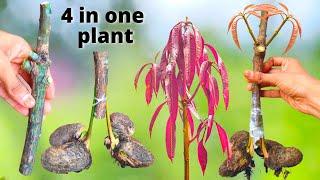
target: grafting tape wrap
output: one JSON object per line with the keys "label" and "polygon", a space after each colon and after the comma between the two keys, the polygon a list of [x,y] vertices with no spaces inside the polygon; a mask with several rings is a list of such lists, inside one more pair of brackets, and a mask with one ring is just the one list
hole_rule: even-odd
{"label": "grafting tape wrap", "polygon": [[46,88],[49,83],[47,75],[47,71],[50,65],[49,54],[49,39],[51,27],[50,18],[51,10],[51,6],[49,2],[45,2],[40,4],[40,11],[39,28],[38,35],[36,52],[39,56],[35,57],[31,55],[32,61],[26,61],[22,66],[31,76],[33,82],[32,87],[32,95],[35,99],[36,102],[34,107],[30,110],[29,115],[28,124],[25,141],[24,147],[23,151],[19,170],[21,174],[26,175],[31,175],[33,166],[35,159],[35,155],[41,133],[41,129],[43,117],[44,107],[44,103]]}

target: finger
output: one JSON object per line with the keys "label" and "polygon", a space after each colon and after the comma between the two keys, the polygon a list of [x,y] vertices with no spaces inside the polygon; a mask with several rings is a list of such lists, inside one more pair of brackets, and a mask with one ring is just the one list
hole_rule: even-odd
{"label": "finger", "polygon": [[51,112],[51,108],[52,110],[51,105],[50,101],[45,101],[44,108],[44,114],[46,115]]}
{"label": "finger", "polygon": [[261,97],[275,98],[279,98],[281,97],[280,92],[280,90],[261,90],[260,93]]}
{"label": "finger", "polygon": [[49,69],[47,73],[48,79],[49,84],[46,91],[46,99],[49,100],[53,99],[55,95],[55,87],[54,82],[50,71]]}
{"label": "finger", "polygon": [[275,73],[281,73],[282,71],[282,70],[277,68],[273,68],[267,73],[272,73],[270,74]]}
{"label": "finger", "polygon": [[272,57],[270,58],[264,63],[262,72],[267,73],[265,72],[269,72],[274,66],[282,66],[288,63],[288,58],[278,57]]}
{"label": "finger", "polygon": [[30,46],[22,37],[15,35],[2,31],[0,31],[0,39],[1,37],[0,46],[0,50],[7,56],[10,61],[12,60],[13,63],[21,63],[24,59],[28,57],[30,52],[31,52],[31,48]]}
{"label": "finger", "polygon": [[0,97],[2,97],[9,105],[13,107],[16,111],[25,116],[27,116],[29,112],[29,109],[22,106],[15,101],[10,98],[9,97],[9,96],[4,89],[0,87]]}
{"label": "finger", "polygon": [[279,73],[269,74],[267,74],[259,72],[255,72],[247,70],[244,73],[245,78],[246,78],[249,83],[259,83],[257,84],[265,83],[276,86],[277,83],[278,85],[279,77]]}
{"label": "finger", "polygon": [[[259,85],[260,88],[270,87],[274,87],[276,86],[268,83],[262,83],[260,84]],[[247,88],[248,91],[252,91],[253,89],[253,84],[252,83],[248,83]]]}
{"label": "finger", "polygon": [[30,45],[25,41],[22,39],[18,42],[16,42],[16,44],[12,46],[7,54],[8,58],[9,58],[10,62],[18,64],[21,64],[24,60],[28,58],[32,52]]}
{"label": "finger", "polygon": [[17,75],[13,70],[10,63],[5,59],[7,58],[4,54],[0,52],[0,80],[3,84],[3,86],[8,94],[10,98],[11,98],[19,104],[27,108],[31,108],[34,106],[35,102],[34,98],[31,95],[30,86],[25,82],[23,78],[19,78],[22,76]]}

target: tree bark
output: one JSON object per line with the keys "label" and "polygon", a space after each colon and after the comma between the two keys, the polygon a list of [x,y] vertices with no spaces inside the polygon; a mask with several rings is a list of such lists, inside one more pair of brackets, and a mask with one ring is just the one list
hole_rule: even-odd
{"label": "tree bark", "polygon": [[[253,84],[252,99],[252,105],[250,123],[250,135],[253,139],[254,144],[256,147],[256,142],[264,138],[263,121],[263,120],[261,112],[260,89],[259,85],[255,83]],[[260,72],[262,71],[263,63],[265,58],[266,50],[266,37],[267,25],[268,19],[261,18],[259,28],[259,34],[257,39],[257,43],[255,43],[254,48],[253,67],[253,71],[256,72]],[[262,12],[262,17],[264,16],[266,12]]]}
{"label": "tree bark", "polygon": [[97,119],[101,119],[105,118],[106,112],[106,93],[105,95],[107,85],[108,83],[108,77],[107,79],[108,73],[108,62],[107,58],[108,54],[105,50],[104,52],[93,52],[94,57],[95,69],[95,107],[94,114]]}
{"label": "tree bark", "polygon": [[35,155],[41,133],[41,129],[43,117],[44,105],[46,88],[49,83],[47,75],[47,71],[50,65],[49,54],[49,39],[51,27],[50,18],[51,11],[51,7],[50,3],[45,2],[40,4],[40,10],[39,29],[37,41],[36,53],[40,56],[32,61],[27,61],[23,63],[23,68],[31,74],[32,82],[32,94],[36,102],[34,107],[30,110],[29,115],[28,124],[25,141],[24,147],[23,151],[19,170],[21,174],[26,175],[31,175],[33,166],[35,159]]}

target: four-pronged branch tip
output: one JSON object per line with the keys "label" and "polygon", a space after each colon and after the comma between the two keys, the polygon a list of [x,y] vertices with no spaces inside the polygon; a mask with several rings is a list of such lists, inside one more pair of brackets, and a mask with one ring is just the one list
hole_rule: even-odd
{"label": "four-pronged branch tip", "polygon": [[48,1],[40,4],[40,11],[39,28],[37,41],[36,54],[30,55],[30,61],[26,60],[21,67],[26,70],[31,76],[33,82],[32,87],[32,94],[36,102],[34,107],[30,109],[27,129],[24,147],[23,151],[19,170],[21,174],[26,175],[31,175],[33,166],[35,159],[35,155],[38,144],[39,138],[41,134],[41,129],[43,117],[44,107],[44,102],[46,89],[49,83],[47,72],[50,65],[49,52],[49,39],[51,27],[50,19],[51,9],[51,5]]}

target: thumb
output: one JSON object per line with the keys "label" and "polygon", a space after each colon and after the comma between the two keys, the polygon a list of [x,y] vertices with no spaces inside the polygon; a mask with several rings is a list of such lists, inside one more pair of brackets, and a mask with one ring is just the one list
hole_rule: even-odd
{"label": "thumb", "polygon": [[31,94],[31,89],[30,87],[21,76],[14,72],[14,71],[7,57],[1,52],[0,53],[0,80],[3,84],[5,89],[9,96],[11,98],[19,104],[27,108],[31,108],[35,105],[35,101]]}
{"label": "thumb", "polygon": [[259,72],[255,72],[247,70],[244,73],[245,78],[251,83],[255,83],[262,84],[260,83],[268,84],[276,86],[279,82],[279,75],[276,73],[268,74]]}

